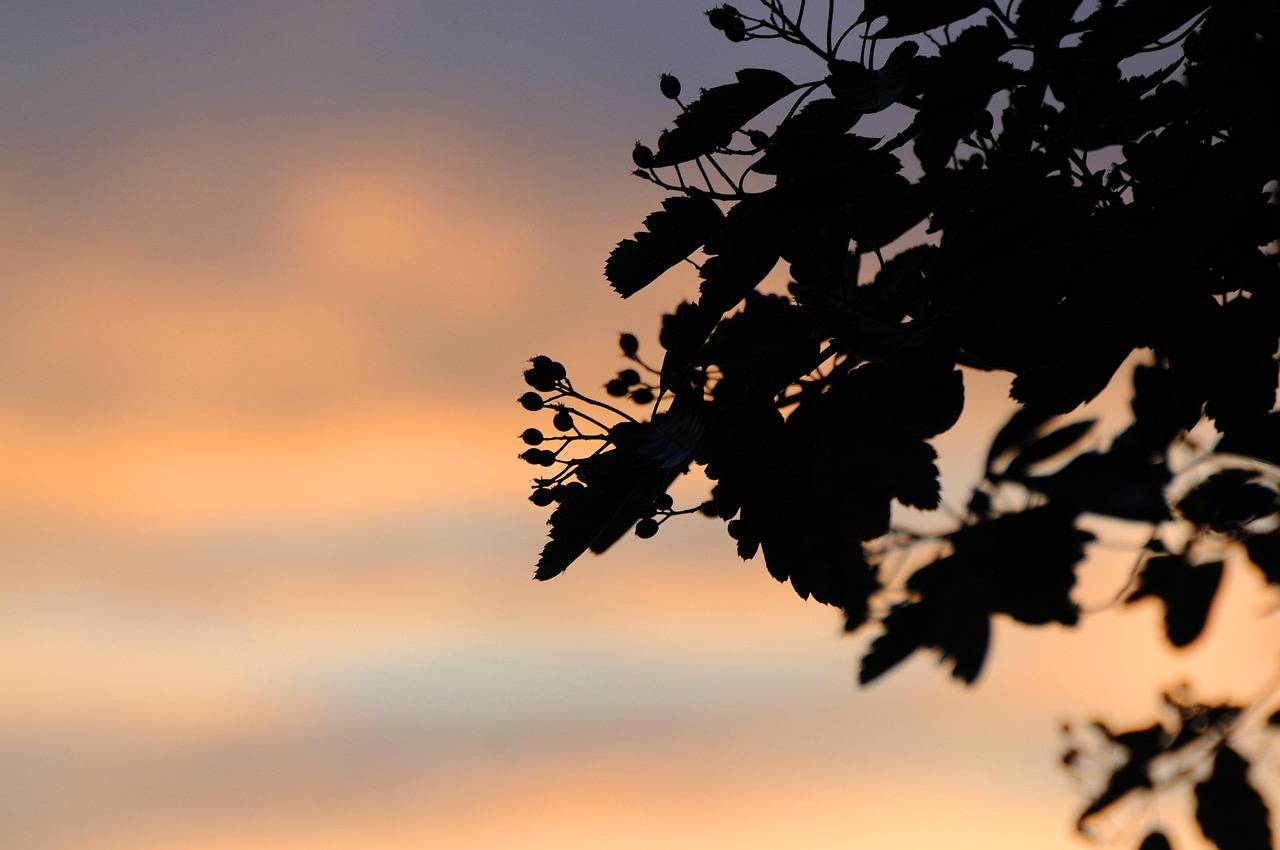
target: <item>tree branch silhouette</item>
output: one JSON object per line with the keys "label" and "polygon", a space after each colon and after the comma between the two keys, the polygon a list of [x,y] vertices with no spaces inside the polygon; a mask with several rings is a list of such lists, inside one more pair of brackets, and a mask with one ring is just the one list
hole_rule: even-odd
{"label": "tree branch silhouette", "polygon": [[[749,67],[686,102],[673,75],[661,75],[660,88],[681,110],[652,147],[636,143],[635,174],[672,193],[607,259],[607,281],[626,298],[685,261],[698,268],[699,291],[661,319],[661,360],[647,367],[632,333],[620,337],[621,354],[655,378],[625,367],[605,387],[645,411],[636,415],[574,391],[560,363],[537,356],[526,373],[525,409],[553,411],[557,451],[540,450],[542,431],[526,430],[524,461],[559,471],[534,483],[534,503],[554,510],[536,578],[557,576],[585,552],[603,552],[630,529],[644,539],[678,516],[718,517],[742,558],[762,557],[768,572],[800,594],[841,609],[848,631],[875,631],[858,676],[867,685],[918,652],[936,653],[965,684],[977,681],[986,663],[992,618],[1071,628],[1085,615],[1072,594],[1093,537],[1081,520],[1103,516],[1147,529],[1130,574],[1106,609],[1152,599],[1163,608],[1166,640],[1177,649],[1199,641],[1226,569],[1256,570],[1269,586],[1280,585],[1280,411],[1275,410],[1280,329],[1280,2],[1229,0],[1010,0],[867,0],[860,6],[828,2],[825,14],[764,0],[760,18],[723,3],[705,14],[731,43],[781,39],[817,64],[811,82],[797,83],[775,70]],[[1273,687],[1246,704],[1198,702],[1182,687],[1165,693],[1162,719],[1118,733],[1099,721],[1073,731],[1063,764],[1103,774],[1078,818],[1080,830],[1123,801],[1190,787],[1202,833],[1223,850],[1271,847],[1267,805],[1251,784],[1245,735],[1280,731]],[[962,368],[1009,373],[1017,409],[991,441],[983,474],[945,531],[914,533],[892,525],[893,506],[938,512],[942,506],[933,439],[953,427],[966,403]],[[1129,426],[1110,435],[1073,415],[1133,363]],[[709,494],[680,507],[666,490],[693,469],[706,476]],[[790,275],[786,294],[765,294],[759,287],[780,263]],[[888,138],[855,132],[881,112],[895,130]],[[1140,843],[1145,850],[1170,846],[1157,824]],[[706,186],[691,186],[680,169],[692,162]],[[566,398],[595,407],[593,418],[564,403]]]}

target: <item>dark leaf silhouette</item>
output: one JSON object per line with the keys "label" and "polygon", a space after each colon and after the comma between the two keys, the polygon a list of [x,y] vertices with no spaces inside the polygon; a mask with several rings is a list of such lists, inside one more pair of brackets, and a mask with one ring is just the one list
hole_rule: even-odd
{"label": "dark leaf silhouette", "polygon": [[662,203],[663,209],[648,216],[645,220],[646,231],[636,233],[634,238],[621,241],[610,255],[605,268],[605,275],[615,290],[624,297],[630,296],[655,280],[665,272],[697,250],[723,222],[723,215],[715,202],[701,192],[667,198]]}
{"label": "dark leaf silhouette", "polygon": [[1191,522],[1209,527],[1216,531],[1229,531],[1240,527],[1253,520],[1276,511],[1280,504],[1275,490],[1256,482],[1258,475],[1257,471],[1232,469],[1217,473],[1191,491],[1177,503],[1177,510]]}
{"label": "dark leaf silhouette", "polygon": [[1115,450],[1106,453],[1088,452],[1078,456],[1062,469],[1047,476],[1024,478],[1027,485],[1045,494],[1055,503],[1079,512],[1088,512],[1137,521],[1157,523],[1169,518],[1170,514],[1164,496],[1164,487],[1171,476],[1163,463],[1151,463],[1146,458]]}
{"label": "dark leaf silhouette", "polygon": [[1219,586],[1223,571],[1223,562],[1213,562],[1192,566],[1182,555],[1162,555],[1148,558],[1140,572],[1138,588],[1125,600],[1130,603],[1152,596],[1161,600],[1164,605],[1166,635],[1173,646],[1181,648],[1195,641],[1203,630]]}
{"label": "dark leaf silhouette", "polygon": [[[696,514],[723,530],[736,553],[804,597],[837,608],[847,631],[873,630],[858,678],[869,684],[917,653],[935,656],[956,679],[973,684],[989,662],[992,620],[1004,616],[1028,627],[1073,626],[1085,616],[1075,597],[1077,570],[1097,549],[1127,546],[1137,570],[1106,598],[1159,601],[1165,639],[1176,648],[1204,640],[1227,564],[1247,558],[1272,586],[1280,583],[1280,411],[1275,410],[1280,379],[1280,204],[1278,200],[1280,29],[1274,2],[1018,0],[869,0],[856,8],[769,2],[750,11],[722,3],[707,13],[712,27],[747,51],[761,42],[796,54],[786,73],[756,68],[691,99],[669,74],[658,80],[675,121],[652,148],[636,143],[634,173],[671,195],[607,260],[606,280],[626,297],[684,260],[698,262],[698,289],[662,318],[656,358],[630,333],[620,339],[625,365],[594,399],[546,357],[532,360],[520,405],[552,425],[524,429],[521,459],[541,469],[529,501],[554,512],[537,576],[544,579],[631,531],[644,540]],[[1179,687],[1165,691],[1162,721],[1116,733],[1099,724],[1100,749],[1072,746],[1068,767],[1101,761],[1103,782],[1082,808],[1081,826],[1125,800],[1201,781],[1200,760],[1215,757],[1214,775],[1197,786],[1204,833],[1229,850],[1270,841],[1233,740],[1265,715],[1227,701],[1201,704]],[[1002,417],[975,481],[942,482],[948,434],[966,406],[966,383],[979,371],[1008,378],[1012,411],[974,411],[973,422]],[[1128,390],[1131,423],[1080,407]],[[685,473],[705,473],[704,492],[680,505],[671,481]],[[1136,826],[1144,850],[1169,850],[1164,828]]]}
{"label": "dark leaf silhouette", "polygon": [[737,82],[706,90],[676,118],[674,129],[664,132],[659,138],[657,152],[651,166],[658,168],[684,163],[711,153],[730,144],[735,133],[754,117],[796,89],[796,85],[781,73],[768,69],[747,68],[737,72]]}
{"label": "dark leaf silhouette", "polygon": [[1223,746],[1217,751],[1210,776],[1195,786],[1196,818],[1204,835],[1222,850],[1270,850],[1272,837],[1267,806],[1248,778],[1249,763],[1229,746]]}
{"label": "dark leaf silhouette", "polygon": [[1050,459],[1069,448],[1083,438],[1092,428],[1097,420],[1088,419],[1066,425],[1036,439],[1015,455],[1003,473],[1004,477],[1016,480],[1024,476],[1030,467],[1039,462]]}
{"label": "dark leaf silhouette", "polygon": [[1094,726],[1113,744],[1123,749],[1126,758],[1112,772],[1103,790],[1085,809],[1078,818],[1077,827],[1081,830],[1086,820],[1111,806],[1132,792],[1151,788],[1150,762],[1162,752],[1168,736],[1167,731],[1159,724],[1122,733],[1113,733],[1102,721],[1094,721]]}
{"label": "dark leaf silhouette", "polygon": [[1011,449],[1025,447],[1033,440],[1036,432],[1041,426],[1052,418],[1052,412],[1025,406],[1018,408],[1010,418],[995,435],[989,447],[985,468],[990,472],[999,458]]}
{"label": "dark leaf silhouette", "polygon": [[912,60],[918,52],[918,46],[913,42],[907,41],[895,48],[881,68],[875,70],[869,69],[858,62],[845,60],[833,60],[829,66],[830,73],[826,82],[833,94],[859,112],[871,113],[885,109],[897,101],[906,89]]}

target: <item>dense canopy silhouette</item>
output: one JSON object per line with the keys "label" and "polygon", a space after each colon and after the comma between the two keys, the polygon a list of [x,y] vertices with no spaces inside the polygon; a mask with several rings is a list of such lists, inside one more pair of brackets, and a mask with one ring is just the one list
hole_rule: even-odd
{"label": "dense canopy silhouette", "polygon": [[[1108,517],[1150,529],[1118,604],[1157,600],[1172,647],[1190,646],[1202,633],[1227,565],[1258,571],[1270,586],[1280,585],[1280,412],[1275,411],[1280,334],[1280,1],[868,0],[863,4],[762,1],[749,13],[724,3],[706,16],[730,41],[784,40],[811,60],[808,79],[751,66],[685,100],[677,78],[664,73],[659,88],[677,110],[672,127],[632,151],[637,176],[670,193],[634,236],[619,242],[604,267],[609,285],[627,298],[683,262],[697,266],[700,288],[661,320],[660,355],[650,360],[632,333],[619,338],[627,366],[606,384],[603,399],[582,391],[549,356],[532,359],[522,406],[551,414],[551,430],[526,429],[524,460],[543,469],[530,499],[554,511],[535,577],[554,578],[586,552],[602,552],[631,530],[644,539],[685,514],[719,518],[739,551],[800,594],[842,610],[847,631],[875,630],[858,678],[870,683],[922,649],[942,656],[954,677],[972,684],[987,662],[990,620],[998,614],[1031,626],[1076,624],[1082,614],[1072,592],[1092,534],[1081,517]],[[1280,728],[1275,705],[1206,705],[1180,689],[1165,694],[1165,715],[1146,728],[1115,733],[1100,722],[1079,731],[1063,762],[1108,758],[1107,781],[1081,811],[1080,826],[1128,795],[1191,784],[1202,834],[1224,850],[1271,847],[1267,808],[1234,741],[1252,719]],[[983,475],[948,529],[923,536],[895,527],[895,512],[940,508],[934,437],[952,428],[965,406],[964,369],[1008,372],[1016,411],[991,441]],[[1107,436],[1077,411],[1114,381],[1131,382],[1132,424]],[[711,483],[701,502],[679,506],[667,492],[676,478],[697,468]],[[761,286],[777,267],[787,274],[786,294]],[[885,566],[903,550],[917,554],[909,570]],[[1149,833],[1142,848],[1169,846],[1162,832]]]}

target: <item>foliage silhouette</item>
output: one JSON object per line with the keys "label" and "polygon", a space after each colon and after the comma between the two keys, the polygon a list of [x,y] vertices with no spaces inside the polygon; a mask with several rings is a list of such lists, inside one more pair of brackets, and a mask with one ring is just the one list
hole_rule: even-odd
{"label": "foliage silhouette", "polygon": [[[605,278],[625,298],[686,261],[698,268],[699,292],[661,320],[661,361],[646,362],[634,334],[619,338],[628,366],[605,386],[610,402],[579,391],[554,359],[533,358],[522,406],[553,413],[554,435],[526,429],[524,461],[546,468],[530,499],[554,511],[535,577],[551,579],[588,551],[603,552],[630,529],[647,539],[676,517],[695,514],[722,519],[742,558],[756,558],[799,594],[842,609],[847,630],[878,629],[858,675],[869,684],[921,649],[937,652],[965,684],[977,680],[986,661],[990,620],[999,614],[1029,625],[1074,625],[1082,615],[1071,593],[1092,534],[1080,526],[1087,514],[1145,525],[1151,532],[1116,603],[1158,599],[1172,647],[1190,646],[1204,629],[1228,561],[1280,585],[1280,412],[1275,411],[1280,333],[1280,97],[1280,1],[868,0],[862,4],[761,1],[754,15],[724,3],[706,13],[712,26],[733,42],[784,40],[812,59],[812,78],[799,83],[771,69],[748,68],[686,103],[674,76],[662,74],[659,90],[680,108],[672,128],[632,151],[637,176],[672,193],[607,259]],[[1251,784],[1237,739],[1275,694],[1262,693],[1248,706],[1200,704],[1180,689],[1165,695],[1165,719],[1118,734],[1100,722],[1074,731],[1063,763],[1103,765],[1108,779],[1081,812],[1079,828],[1124,798],[1180,785],[1193,788],[1201,832],[1223,850],[1270,847],[1267,805]],[[983,477],[950,530],[923,536],[893,526],[893,505],[931,512],[941,505],[933,438],[953,427],[965,404],[962,368],[1008,372],[1018,409],[992,440]],[[1094,420],[1064,419],[1093,398],[1133,361],[1130,426],[1109,437],[1093,436]],[[712,484],[700,503],[677,507],[667,489],[696,466]],[[790,276],[785,296],[759,287],[781,262]],[[1168,848],[1165,832],[1154,828],[1140,847]],[[864,118],[883,134],[856,133]]]}

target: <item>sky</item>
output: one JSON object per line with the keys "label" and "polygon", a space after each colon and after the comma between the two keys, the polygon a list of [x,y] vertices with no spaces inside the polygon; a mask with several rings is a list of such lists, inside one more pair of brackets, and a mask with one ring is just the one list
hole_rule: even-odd
{"label": "sky", "polygon": [[[557,356],[583,386],[614,375],[617,332],[634,331],[652,348],[659,314],[693,292],[677,273],[624,302],[603,281],[603,260],[662,197],[630,174],[630,146],[670,122],[657,74],[675,72],[690,90],[726,82],[736,68],[785,61],[774,50],[726,43],[688,2],[225,1],[11,2],[0,12],[0,592],[0,845],[38,850],[776,847],[1083,848],[1071,825],[1085,794],[1057,765],[1059,722],[1104,716],[1120,725],[1150,720],[1161,688],[1190,676],[1208,697],[1248,694],[1274,662],[1276,602],[1245,569],[1228,570],[1225,602],[1200,645],[1176,655],[1162,647],[1155,607],[1100,614],[1072,633],[999,624],[981,684],[966,691],[922,656],[865,690],[854,683],[863,638],[841,639],[838,613],[799,599],[755,561],[742,563],[715,525],[692,523],[579,563],[550,583],[530,581],[546,515],[530,504],[518,433],[536,422],[515,404],[528,357]],[[1006,410],[1002,378],[967,375],[971,410],[941,444],[952,494],[964,492],[981,444]],[[1101,599],[1128,564],[1099,548],[1083,584]],[[1124,845],[1146,812],[1126,810],[1098,831]]]}

